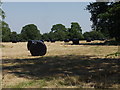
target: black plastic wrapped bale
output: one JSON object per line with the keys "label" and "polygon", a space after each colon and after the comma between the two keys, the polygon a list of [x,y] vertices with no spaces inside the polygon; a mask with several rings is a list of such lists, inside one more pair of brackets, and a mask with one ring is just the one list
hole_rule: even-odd
{"label": "black plastic wrapped bale", "polygon": [[65,39],[64,42],[69,42],[69,39]]}
{"label": "black plastic wrapped bale", "polygon": [[93,37],[91,40],[92,41],[94,41]]}
{"label": "black plastic wrapped bale", "polygon": [[72,39],[73,44],[79,44],[79,39]]}
{"label": "black plastic wrapped bale", "polygon": [[86,42],[91,42],[91,39],[86,39]]}
{"label": "black plastic wrapped bale", "polygon": [[48,42],[51,40],[44,40]]}
{"label": "black plastic wrapped bale", "polygon": [[35,40],[29,40],[27,44],[27,49],[30,50],[30,48],[31,44],[35,42]]}
{"label": "black plastic wrapped bale", "polygon": [[19,41],[15,39],[14,39],[10,41],[13,43],[17,43]]}
{"label": "black plastic wrapped bale", "polygon": [[51,40],[50,39],[51,43],[55,43],[55,40]]}
{"label": "black plastic wrapped bale", "polygon": [[41,41],[35,41],[31,43],[30,48],[30,52],[32,56],[42,56],[46,54],[47,50],[47,48],[45,44]]}
{"label": "black plastic wrapped bale", "polygon": [[17,40],[12,40],[12,43],[17,43]]}
{"label": "black plastic wrapped bale", "polygon": [[45,41],[43,40],[39,40],[43,42]]}
{"label": "black plastic wrapped bale", "polygon": [[105,41],[105,38],[101,38],[100,41]]}

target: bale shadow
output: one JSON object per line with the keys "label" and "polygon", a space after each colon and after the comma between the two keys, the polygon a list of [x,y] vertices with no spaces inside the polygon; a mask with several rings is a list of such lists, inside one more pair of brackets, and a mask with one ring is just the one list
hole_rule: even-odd
{"label": "bale shadow", "polygon": [[[40,79],[44,79],[47,77],[57,77],[55,78],[63,77],[63,79],[66,75],[73,76],[79,76],[79,81],[83,82],[88,83],[92,82],[95,83],[96,88],[103,87],[109,87],[114,84],[120,84],[120,63],[120,59],[116,59],[104,58],[105,59],[99,58],[91,58],[94,56],[89,56],[71,55],[64,55],[62,56],[50,56],[42,57],[31,59],[3,59],[3,71],[3,75],[7,73],[11,73],[19,77],[23,77],[25,78],[37,80]],[[8,66],[4,65],[5,64],[11,64],[10,66],[6,65]]]}

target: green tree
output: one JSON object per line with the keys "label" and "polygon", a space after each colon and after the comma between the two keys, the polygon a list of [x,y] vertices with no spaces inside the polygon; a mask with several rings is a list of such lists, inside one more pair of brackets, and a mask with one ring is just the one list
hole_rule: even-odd
{"label": "green tree", "polygon": [[50,33],[46,33],[42,34],[42,39],[45,40],[49,40],[50,39],[49,34]]}
{"label": "green tree", "polygon": [[20,38],[18,34],[14,31],[12,32],[11,33],[11,39],[12,41],[16,41],[20,40]]}
{"label": "green tree", "polygon": [[56,40],[56,36],[53,32],[49,32],[49,36],[48,34],[50,40]]}
{"label": "green tree", "polygon": [[103,20],[104,23],[103,28],[104,28],[106,24],[107,26],[107,30],[108,30],[110,35],[113,39],[114,36],[117,42],[118,40],[120,43],[120,17],[119,19],[120,13],[120,2],[115,2],[117,3],[112,3],[110,4],[110,8],[108,8],[108,10],[104,13],[99,14],[98,17],[102,20]]}
{"label": "green tree", "polygon": [[11,35],[11,31],[8,24],[6,22],[2,21],[2,40],[3,42],[7,42],[11,40],[11,37],[10,39]]}
{"label": "green tree", "polygon": [[94,31],[87,32],[86,31],[83,35],[85,39],[92,39],[96,40],[97,39],[102,39],[106,37],[99,31],[92,30]]}
{"label": "green tree", "polygon": [[50,34],[55,34],[51,36],[54,36],[51,38],[54,38],[56,40],[62,40],[66,39],[67,35],[67,30],[64,25],[60,24],[57,24],[52,26]]}
{"label": "green tree", "polygon": [[24,26],[21,31],[21,36],[22,40],[26,41],[31,40],[40,40],[41,39],[41,35],[39,30],[38,30],[37,26],[33,24],[29,24],[29,25]]}
{"label": "green tree", "polygon": [[116,41],[120,41],[120,29],[119,31],[120,27],[120,17],[119,19],[120,13],[120,2],[113,2],[115,3],[111,2],[113,3],[107,2],[100,2],[102,3],[98,2],[94,2],[96,3],[89,3],[91,4],[87,6],[87,11],[88,9],[91,14],[91,21],[93,22],[93,26],[95,30],[102,31],[100,32],[105,33],[103,34],[112,38],[115,37],[116,39]]}
{"label": "green tree", "polygon": [[87,5],[86,10],[87,10],[91,13],[91,17],[90,20],[91,20],[93,24],[92,25],[92,29],[94,30],[98,29],[98,23],[99,23],[103,24],[102,23],[101,19],[100,21],[98,15],[107,11],[108,7],[108,2],[92,2],[94,3],[90,3],[90,5]]}
{"label": "green tree", "polygon": [[68,33],[68,35],[70,39],[76,38],[81,39],[83,39],[82,30],[80,26],[77,22],[72,22],[71,24],[71,28],[68,28],[69,35]]}
{"label": "green tree", "polygon": [[[6,15],[5,17],[5,12],[0,8],[0,15],[2,19],[5,19]],[[0,0],[0,7],[2,6],[2,2]]]}
{"label": "green tree", "polygon": [[[8,24],[4,21],[2,20],[4,20],[6,16],[5,17],[5,12],[0,8],[0,18],[1,16],[0,23],[0,39],[2,39],[3,42],[7,42],[10,41],[11,31]],[[0,1],[0,3],[0,7],[2,4]],[[0,41],[1,41],[2,40],[0,40]]]}

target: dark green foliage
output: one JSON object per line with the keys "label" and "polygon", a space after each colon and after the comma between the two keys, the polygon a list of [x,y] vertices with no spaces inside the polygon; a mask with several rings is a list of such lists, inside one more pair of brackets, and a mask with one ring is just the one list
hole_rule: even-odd
{"label": "dark green foliage", "polygon": [[98,15],[107,11],[108,6],[108,2],[93,2],[95,3],[90,3],[90,5],[88,5],[86,9],[89,10],[90,14],[91,12],[91,16],[90,20],[93,22],[92,27],[94,29],[98,28],[98,24],[99,20]]}
{"label": "dark green foliage", "polygon": [[[2,20],[3,21],[0,20],[1,21],[0,26],[0,31],[1,37],[0,38],[2,38],[2,42],[8,42],[13,41],[14,42],[18,41],[19,37],[16,32],[11,32],[11,29],[10,29],[8,24],[4,21]],[[0,13],[1,11],[0,16],[3,18],[1,19],[5,19],[5,13],[0,7]],[[0,4],[2,4],[1,2]]]}
{"label": "dark green foliage", "polygon": [[11,40],[12,42],[15,41],[17,42],[20,41],[20,37],[19,34],[18,34],[14,31],[15,32],[11,32]]}
{"label": "dark green foliage", "polygon": [[41,35],[39,30],[38,30],[37,26],[33,24],[28,24],[30,25],[27,25],[22,28],[21,35],[22,40],[28,41],[29,40],[40,40],[41,39]]}
{"label": "dark green foliage", "polygon": [[[5,19],[6,15],[5,17],[5,12],[0,8],[0,17],[1,15],[2,19]],[[0,7],[2,6],[2,2],[0,0]]]}
{"label": "dark green foliage", "polygon": [[55,40],[62,41],[66,39],[72,39],[76,38],[80,39],[84,39],[83,35],[82,34],[82,30],[80,26],[77,22],[72,22],[71,24],[71,28],[66,28],[64,25],[60,24],[53,25],[50,32],[48,33],[46,33],[42,35],[42,39],[47,40]]}
{"label": "dark green foliage", "polygon": [[104,33],[105,36],[110,36],[108,37],[114,38],[115,36],[116,40],[116,41],[120,41],[120,29],[119,31],[120,27],[120,17],[119,19],[120,13],[120,2],[113,2],[115,3],[111,2],[100,2],[102,3],[98,2],[93,2],[95,3],[89,3],[91,4],[87,6],[87,11],[88,9],[91,14],[91,20],[93,23],[92,27],[96,30],[100,31],[99,30],[103,33]]}
{"label": "dark green foliage", "polygon": [[77,22],[72,22],[71,24],[71,28],[68,28],[68,35],[70,39],[78,38],[79,39],[83,39],[82,30],[80,26]]}
{"label": "dark green foliage", "polygon": [[[8,24],[4,21],[0,20],[0,39],[3,39],[2,40],[2,41],[6,42],[10,41],[11,30],[10,29]],[[5,12],[0,8],[0,16],[3,18],[1,19],[5,19]],[[2,5],[2,2],[0,2],[0,6]],[[1,41],[1,40],[0,40],[0,41]]]}
{"label": "dark green foliage", "polygon": [[83,35],[82,34],[82,30],[80,26],[77,22],[72,22],[71,24],[71,28],[66,28],[64,25],[60,24],[53,25],[50,32],[49,33],[45,33],[42,35],[42,39],[45,40],[53,40],[64,41],[66,39],[74,39],[75,38],[80,39],[84,39]]}
{"label": "dark green foliage", "polygon": [[45,40],[49,40],[49,33],[46,33],[42,34],[42,39]]}
{"label": "dark green foliage", "polygon": [[95,31],[85,32],[83,35],[85,39],[92,39],[97,40],[105,38],[105,36],[99,31],[97,31],[93,30]]}
{"label": "dark green foliage", "polygon": [[[52,26],[50,34],[51,38],[57,40],[61,40],[59,41],[66,39],[67,37],[66,38],[67,34],[67,30],[64,25],[60,24],[57,24]],[[53,34],[54,34],[55,35],[53,35]],[[51,35],[52,35],[52,36],[51,36]]]}
{"label": "dark green foliage", "polygon": [[114,40],[109,40],[111,41],[105,41],[105,45],[120,45],[120,43]]}
{"label": "dark green foliage", "polygon": [[3,42],[7,42],[11,40],[11,31],[8,24],[6,22],[2,21],[2,40]]}

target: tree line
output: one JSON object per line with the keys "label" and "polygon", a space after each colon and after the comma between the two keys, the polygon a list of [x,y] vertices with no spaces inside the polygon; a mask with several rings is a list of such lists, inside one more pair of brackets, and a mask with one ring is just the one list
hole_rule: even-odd
{"label": "tree line", "polygon": [[86,6],[86,10],[87,10],[91,13],[91,17],[90,19],[92,22],[93,23],[91,29],[92,27],[92,31],[87,32],[83,33],[82,32],[81,26],[76,22],[71,22],[71,26],[70,28],[66,28],[63,24],[59,24],[53,25],[50,31],[50,32],[42,34],[40,32],[35,24],[30,24],[23,26],[21,31],[20,34],[18,34],[14,31],[15,32],[11,32],[11,29],[10,29],[8,24],[4,21],[5,15],[4,11],[1,8],[2,15],[1,15],[3,19],[1,22],[2,22],[1,30],[2,32],[2,41],[4,42],[8,42],[14,40],[24,41],[33,40],[57,40],[59,41],[67,39],[72,39],[76,38],[81,40],[86,39],[94,39],[111,38],[115,38],[116,41],[120,41],[120,22],[119,18],[120,14],[120,2],[93,2]]}
{"label": "tree line", "polygon": [[115,38],[116,41],[120,42],[120,17],[119,19],[120,13],[120,1],[118,2],[97,2],[89,3],[91,4],[87,5],[86,10],[88,10],[91,14],[91,18],[89,19],[93,22],[92,27],[93,30],[100,31],[107,37],[111,38]]}
{"label": "tree line", "polygon": [[4,21],[3,23],[2,28],[2,41],[4,42],[17,41],[21,41],[36,40],[53,40],[62,41],[66,39],[79,39],[81,40],[91,38],[95,39],[99,39],[104,38],[104,36],[101,32],[97,31],[86,32],[83,34],[82,35],[82,30],[80,26],[77,22],[72,22],[71,24],[71,28],[66,28],[64,25],[60,24],[53,25],[50,32],[48,33],[41,34],[36,25],[34,24],[29,24],[24,26],[21,31],[20,34],[18,34],[14,31],[15,32],[11,32],[10,27],[9,29],[8,23],[7,25]]}

